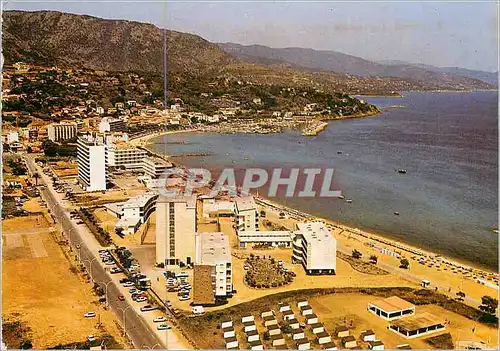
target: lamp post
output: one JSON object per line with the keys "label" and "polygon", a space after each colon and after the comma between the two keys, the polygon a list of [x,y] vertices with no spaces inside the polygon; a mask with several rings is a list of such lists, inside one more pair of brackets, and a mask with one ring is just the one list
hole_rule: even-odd
{"label": "lamp post", "polygon": [[117,307],[117,309],[122,311],[123,315],[123,322],[124,334],[126,334],[126,314],[125,314],[128,309],[133,307],[131,306],[127,306],[125,309]]}
{"label": "lamp post", "polygon": [[113,281],[110,280],[110,281],[106,283],[102,282],[96,283],[99,284],[103,284],[105,287],[105,293],[106,303],[106,307],[109,307],[108,290],[108,284],[112,283]]}
{"label": "lamp post", "polygon": [[92,265],[93,261],[97,259],[98,258],[93,257],[95,258],[89,259],[84,260],[84,262],[89,262],[89,268],[90,276],[91,280],[93,280],[92,271]]}

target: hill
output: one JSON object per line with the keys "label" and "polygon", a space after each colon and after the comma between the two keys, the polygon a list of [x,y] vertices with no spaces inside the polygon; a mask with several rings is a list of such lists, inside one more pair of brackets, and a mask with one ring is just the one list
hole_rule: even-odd
{"label": "hill", "polygon": [[[7,64],[22,61],[33,64],[112,71],[139,71],[159,73],[163,70],[163,31],[151,24],[122,20],[109,20],[88,16],[49,11],[26,12],[22,11],[3,11],[3,55]],[[235,61],[232,57],[224,52],[217,46],[196,35],[167,30],[167,59],[169,71],[196,74],[203,74]]]}
{"label": "hill", "polygon": [[458,74],[459,72],[433,70],[422,67],[401,62],[395,62],[388,64],[376,63],[362,58],[333,51],[324,51],[302,48],[272,48],[260,45],[250,45],[246,46],[233,43],[219,43],[220,47],[238,59],[248,62],[266,65],[270,62],[274,64],[279,61],[302,67],[308,70],[331,71],[364,77],[394,77],[411,80],[419,83],[429,89],[489,89],[491,85],[474,77]]}

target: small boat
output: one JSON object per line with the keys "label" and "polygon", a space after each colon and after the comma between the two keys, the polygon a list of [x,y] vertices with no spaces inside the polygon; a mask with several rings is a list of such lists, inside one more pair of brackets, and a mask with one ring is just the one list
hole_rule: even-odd
{"label": "small boat", "polygon": [[353,200],[351,199],[346,199],[347,204],[348,203],[352,203]]}
{"label": "small boat", "polygon": [[342,154],[342,151],[337,151],[337,154]]}
{"label": "small boat", "polygon": [[401,174],[406,174],[407,172],[407,170],[405,169],[400,169],[396,171]]}
{"label": "small boat", "polygon": [[344,196],[343,195],[339,195],[338,198],[340,199],[344,199]]}
{"label": "small boat", "polygon": [[394,211],[394,215],[395,215],[399,216],[400,214],[400,213],[396,211],[395,213]]}

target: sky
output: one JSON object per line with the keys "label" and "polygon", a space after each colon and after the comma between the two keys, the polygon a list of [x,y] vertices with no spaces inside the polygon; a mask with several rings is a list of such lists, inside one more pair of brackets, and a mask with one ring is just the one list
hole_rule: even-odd
{"label": "sky", "polygon": [[105,1],[61,1],[7,0],[4,4],[4,10],[54,10],[114,19],[125,19],[152,23],[160,27],[197,34],[212,42],[234,42],[242,44],[258,44],[273,47],[299,47],[338,51],[376,61],[387,60],[398,60],[442,66],[453,66],[490,71],[498,71],[498,48],[499,36],[498,26],[499,6],[496,1],[471,2],[435,1],[406,2],[396,1],[265,1],[185,0],[149,1],[145,0]]}

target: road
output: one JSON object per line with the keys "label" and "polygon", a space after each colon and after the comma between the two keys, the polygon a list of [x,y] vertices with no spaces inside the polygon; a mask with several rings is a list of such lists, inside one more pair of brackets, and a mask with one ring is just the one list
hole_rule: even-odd
{"label": "road", "polygon": [[132,342],[137,349],[166,348],[166,340],[159,337],[136,311],[137,307],[132,305],[128,300],[122,301],[118,300],[118,296],[122,294],[117,286],[117,282],[113,280],[102,265],[98,252],[99,246],[94,238],[83,237],[81,229],[70,218],[67,212],[60,205],[50,181],[46,175],[41,171],[35,163],[33,158],[26,156],[25,159],[30,174],[36,173],[40,174],[39,183],[46,186],[41,190],[41,194],[52,214],[61,225],[64,232],[67,236],[71,246],[77,251],[81,261],[85,266],[93,281],[105,288],[108,305],[115,314]]}

